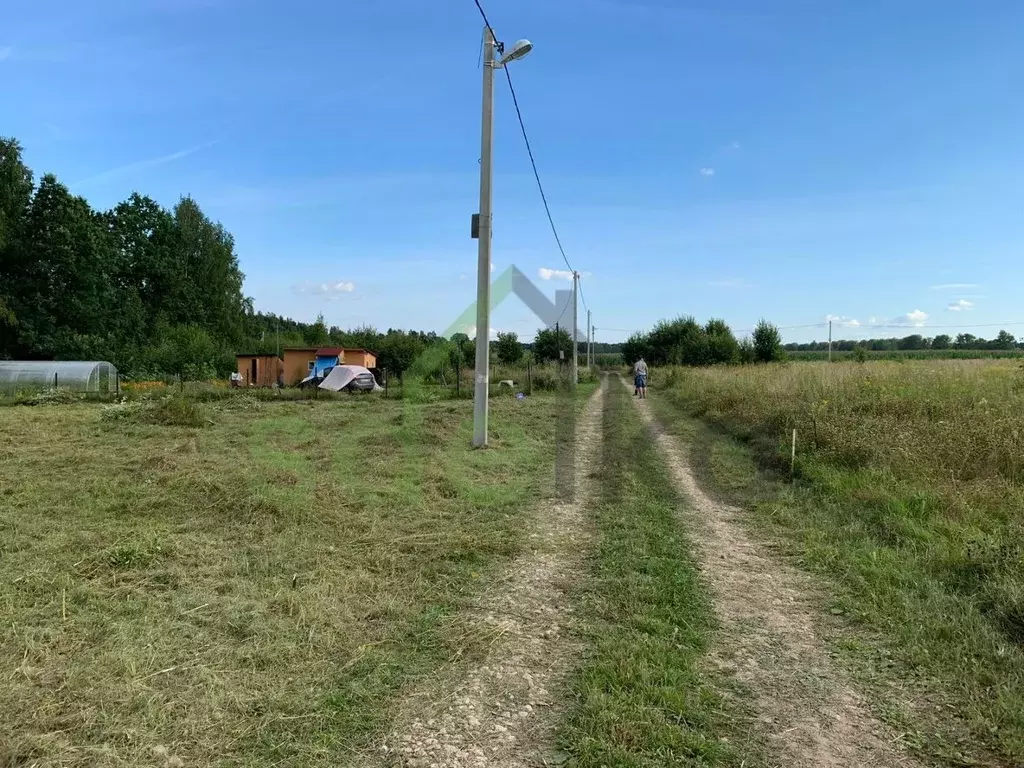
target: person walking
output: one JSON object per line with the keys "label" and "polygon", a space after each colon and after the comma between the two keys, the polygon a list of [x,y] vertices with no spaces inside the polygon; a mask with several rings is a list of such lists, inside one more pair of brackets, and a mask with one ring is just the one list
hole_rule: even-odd
{"label": "person walking", "polygon": [[642,356],[634,365],[633,369],[635,389],[634,395],[638,396],[642,399],[646,399],[646,394],[648,371],[647,365]]}

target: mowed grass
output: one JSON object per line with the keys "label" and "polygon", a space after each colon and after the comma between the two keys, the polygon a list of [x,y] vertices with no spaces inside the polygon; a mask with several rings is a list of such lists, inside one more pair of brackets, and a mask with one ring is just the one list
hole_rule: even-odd
{"label": "mowed grass", "polygon": [[[655,405],[695,441],[693,456],[717,491],[745,504],[803,566],[829,576],[833,610],[866,631],[847,637],[842,651],[892,695],[881,697],[909,743],[946,764],[1024,764],[1024,373],[1018,365],[1000,361],[924,362],[777,366],[661,371]],[[786,485],[792,429],[798,435],[795,483]],[[685,416],[696,416],[719,431],[687,428]],[[722,439],[723,431],[740,442]]]}
{"label": "mowed grass", "polygon": [[[0,766],[283,766],[360,765],[405,687],[451,658],[473,658],[492,638],[468,634],[458,612],[501,564],[521,551],[535,506],[552,491],[555,397],[492,400],[491,451],[470,450],[472,403],[460,401],[418,405],[368,397],[327,402],[263,403],[244,397],[174,410],[174,420],[148,410],[122,414],[94,405],[0,408],[0,706]],[[195,427],[170,426],[185,412]]]}
{"label": "mowed grass", "polygon": [[716,628],[711,607],[689,553],[689,544],[676,519],[679,500],[664,464],[629,400],[629,393],[614,380],[606,384],[600,489],[595,513],[600,540],[593,565],[593,579],[586,592],[582,613],[588,624],[587,657],[574,683],[575,704],[559,736],[568,765],[580,768],[661,768],[665,766],[708,766],[741,764],[729,739],[734,729],[722,701],[705,679],[702,660]]}

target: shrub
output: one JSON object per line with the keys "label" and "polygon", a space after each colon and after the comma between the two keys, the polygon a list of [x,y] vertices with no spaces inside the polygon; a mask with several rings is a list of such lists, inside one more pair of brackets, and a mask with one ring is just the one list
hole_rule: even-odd
{"label": "shrub", "polygon": [[23,402],[27,405],[57,405],[68,404],[76,402],[80,399],[78,394],[69,388],[60,387],[46,389],[27,397]]}
{"label": "shrub", "polygon": [[207,426],[211,422],[203,406],[197,402],[178,396],[173,396],[150,402],[123,400],[117,403],[104,407],[101,413],[101,420],[111,422],[128,422],[153,425],[197,428]]}

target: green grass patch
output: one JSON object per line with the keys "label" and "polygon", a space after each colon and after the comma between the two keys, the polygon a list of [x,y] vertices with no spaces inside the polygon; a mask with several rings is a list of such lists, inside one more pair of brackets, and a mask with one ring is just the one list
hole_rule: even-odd
{"label": "green grass patch", "polygon": [[[874,693],[875,706],[921,752],[945,764],[1021,764],[1024,759],[1024,491],[1019,444],[1024,427],[1019,370],[1009,363],[909,363],[854,366],[769,366],[747,369],[679,371],[663,375],[653,403],[670,425],[693,444],[692,459],[709,488],[751,510],[762,531],[801,566],[827,578],[832,610],[850,623],[836,635],[836,649]],[[788,479],[789,440],[794,428],[799,432],[795,482]]]}
{"label": "green grass patch", "polygon": [[665,467],[631,405],[627,391],[612,382],[605,395],[600,498],[596,510],[599,541],[592,580],[585,597],[583,614],[588,626],[588,656],[574,684],[576,703],[561,732],[561,745],[570,766],[620,768],[739,765],[731,723],[721,698],[710,685],[701,664],[715,630],[714,616],[675,513],[680,501]]}
{"label": "green grass patch", "polygon": [[0,680],[0,765],[130,766],[163,765],[168,754],[190,765],[255,766],[362,765],[375,736],[387,728],[403,690],[451,658],[477,658],[491,639],[468,632],[461,611],[509,559],[523,550],[536,504],[553,493],[555,396],[491,401],[492,450],[472,450],[472,402],[458,400],[424,404],[357,396],[295,402],[259,400],[242,395],[202,403],[203,429],[192,420],[105,417],[99,403],[0,410],[0,656],[13,661]]}

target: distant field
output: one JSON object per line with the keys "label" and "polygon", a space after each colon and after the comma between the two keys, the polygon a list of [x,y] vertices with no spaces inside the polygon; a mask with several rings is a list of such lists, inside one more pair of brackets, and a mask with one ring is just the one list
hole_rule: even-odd
{"label": "distant field", "polygon": [[[920,686],[919,710],[906,715],[909,737],[956,764],[979,764],[955,757],[988,747],[1008,765],[1024,765],[1024,371],[1015,361],[928,361],[822,366],[782,365],[703,369],[663,369],[654,373],[655,400],[670,418],[697,417],[709,426],[694,453],[719,491],[753,509],[757,518],[802,565],[831,577],[836,609],[883,639],[846,650],[876,671],[895,664],[903,677]],[[964,732],[926,725],[938,705],[958,714]],[[797,430],[796,483],[785,484],[793,429]],[[742,442],[722,440],[723,431]]]}
{"label": "distant field", "polygon": [[[968,350],[949,349],[945,350],[899,350],[877,351],[866,350],[867,360],[963,359],[1005,359],[1024,358],[1024,350]],[[786,351],[787,358],[796,361],[827,361],[829,356],[827,351]],[[839,351],[833,350],[832,360],[852,360],[855,355],[855,351]]]}
{"label": "distant field", "polygon": [[537,500],[551,491],[554,397],[496,398],[491,406],[493,451],[470,450],[472,404],[468,400],[417,405],[379,398],[344,397],[333,401],[262,402],[246,395],[206,403],[172,400],[161,406],[82,404],[0,408],[0,656],[9,662],[0,678],[0,766],[352,765],[392,714],[392,705],[403,686],[453,657],[473,659],[492,639],[467,632],[460,611],[500,565],[522,549]]}

